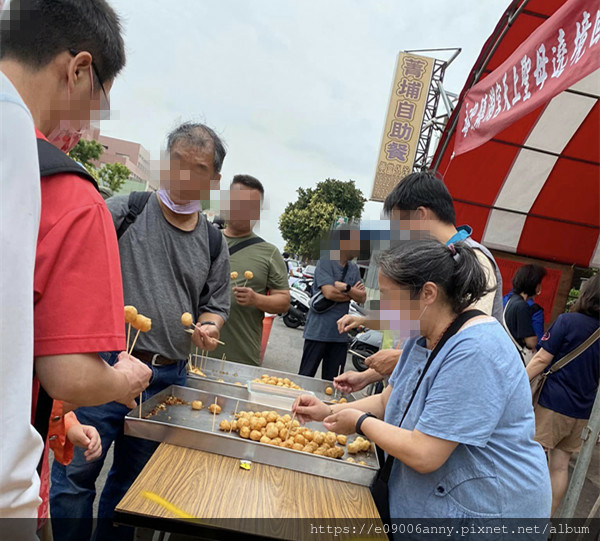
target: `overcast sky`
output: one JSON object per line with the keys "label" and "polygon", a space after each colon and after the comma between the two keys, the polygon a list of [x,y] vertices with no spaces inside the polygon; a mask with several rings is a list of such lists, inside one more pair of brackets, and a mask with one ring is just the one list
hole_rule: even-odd
{"label": "overcast sky", "polygon": [[[226,140],[228,152],[222,172],[224,188],[235,174],[248,173],[262,180],[269,200],[258,233],[281,248],[284,244],[277,226],[278,218],[288,202],[295,200],[297,187],[309,187],[328,177],[355,181],[368,199],[370,195],[397,53],[402,50],[461,47],[462,53],[446,73],[445,88],[458,94],[484,43],[508,5],[510,0],[423,0],[416,2],[401,0],[109,0],[123,19],[128,60],[111,93],[111,104],[117,118],[101,122],[102,134],[142,143],[157,160],[168,131],[184,120],[203,121],[215,129]],[[365,217],[378,218],[380,207],[379,203],[367,203]]]}

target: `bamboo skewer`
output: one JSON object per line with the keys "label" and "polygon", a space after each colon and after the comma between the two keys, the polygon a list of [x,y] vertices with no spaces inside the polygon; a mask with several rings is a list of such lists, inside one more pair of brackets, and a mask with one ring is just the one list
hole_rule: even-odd
{"label": "bamboo skewer", "polygon": [[[212,432],[214,432],[215,423],[216,419],[216,408],[213,408],[213,419],[212,428]],[[217,401],[218,397],[215,397],[215,401],[214,403],[215,407],[217,405]]]}
{"label": "bamboo skewer", "polygon": [[139,406],[139,417],[141,420],[142,416],[142,392],[140,393]]}
{"label": "bamboo skewer", "polygon": [[290,431],[291,431],[293,427],[293,423],[295,419],[296,413],[294,410],[292,417],[291,422],[290,420],[290,425],[286,434],[286,437],[284,441],[287,441],[288,437],[289,439]]}
{"label": "bamboo skewer", "polygon": [[239,405],[239,401],[238,399],[236,406],[233,417],[229,432],[230,433],[232,432],[233,426],[233,421],[235,421]]}
{"label": "bamboo skewer", "polygon": [[129,323],[128,326],[127,339],[127,343],[126,341],[127,346],[126,351],[130,350],[129,349],[130,338],[131,330],[131,323]]}
{"label": "bamboo skewer", "polygon": [[[339,390],[336,387],[334,395],[334,399],[338,400],[337,399]],[[339,377],[341,373],[342,367],[342,365],[340,365],[338,370],[338,374],[337,377]]]}
{"label": "bamboo skewer", "polygon": [[128,352],[128,353],[130,356],[134,348],[135,344],[136,343],[138,338],[141,331],[140,332],[139,328],[134,339],[133,344],[132,344],[130,349]]}
{"label": "bamboo skewer", "polygon": [[[193,334],[194,332],[194,330],[190,328],[190,329],[185,328],[184,331],[190,333],[188,334]],[[225,343],[217,339],[212,338],[220,345],[225,345]]]}

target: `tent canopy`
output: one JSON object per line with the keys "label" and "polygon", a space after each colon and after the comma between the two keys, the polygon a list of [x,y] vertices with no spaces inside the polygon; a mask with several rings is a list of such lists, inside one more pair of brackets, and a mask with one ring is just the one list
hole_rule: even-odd
{"label": "tent canopy", "polygon": [[[434,157],[433,166],[442,175],[455,201],[458,222],[473,225],[474,236],[489,247],[523,256],[583,266],[600,266],[600,108],[598,101],[600,94],[600,70],[593,71],[541,105],[513,122],[486,142],[471,150],[454,155],[456,137],[462,137],[461,113],[468,91],[495,71],[544,23],[568,2],[562,0],[513,0],[485,45],[471,72],[441,139]],[[600,0],[568,0],[581,4],[590,15],[589,44],[600,12]],[[534,55],[532,71],[536,68]],[[570,49],[574,43],[567,42]]]}

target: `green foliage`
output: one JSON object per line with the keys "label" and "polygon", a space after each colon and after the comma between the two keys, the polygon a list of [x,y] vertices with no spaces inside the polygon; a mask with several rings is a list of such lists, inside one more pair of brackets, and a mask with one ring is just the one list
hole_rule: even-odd
{"label": "green foliage", "polygon": [[297,202],[289,203],[279,220],[279,227],[283,238],[286,242],[286,251],[299,254],[304,258],[311,257],[318,257],[318,242],[322,235],[330,229],[337,216],[345,216],[349,218],[360,218],[366,200],[361,192],[355,185],[354,181],[345,182],[334,179],[327,179],[318,183],[316,188],[301,188],[297,189],[298,197]]}
{"label": "green foliage", "polygon": [[96,181],[98,183],[100,183],[100,178],[98,173],[98,169],[96,167],[89,163],[84,163],[86,164],[83,164],[85,168],[91,175]]}
{"label": "green foliage", "polygon": [[69,152],[69,156],[83,165],[89,170],[88,165],[96,169],[91,163],[92,160],[98,160],[104,151],[104,148],[98,141],[94,140],[89,141],[81,139],[73,149]]}
{"label": "green foliage", "polygon": [[131,171],[127,167],[120,163],[114,163],[110,164],[106,164],[98,171],[98,175],[102,183],[109,188],[115,193],[117,193],[131,175]]}

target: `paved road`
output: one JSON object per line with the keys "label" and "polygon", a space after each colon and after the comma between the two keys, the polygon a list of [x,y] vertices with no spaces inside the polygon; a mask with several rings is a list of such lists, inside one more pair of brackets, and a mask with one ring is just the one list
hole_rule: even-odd
{"label": "paved road", "polygon": [[[293,373],[297,373],[300,363],[303,344],[302,329],[288,329],[280,317],[275,319],[263,365],[264,367]],[[597,444],[593,462],[588,473],[588,477],[577,510],[576,516],[586,518],[600,492],[600,446]],[[97,490],[101,490],[104,485],[108,471],[112,462],[112,449],[108,455],[105,465],[96,484]],[[352,370],[352,365],[349,358],[346,364],[346,370]],[[93,510],[97,514],[98,497]],[[600,518],[599,512],[596,518]]]}

